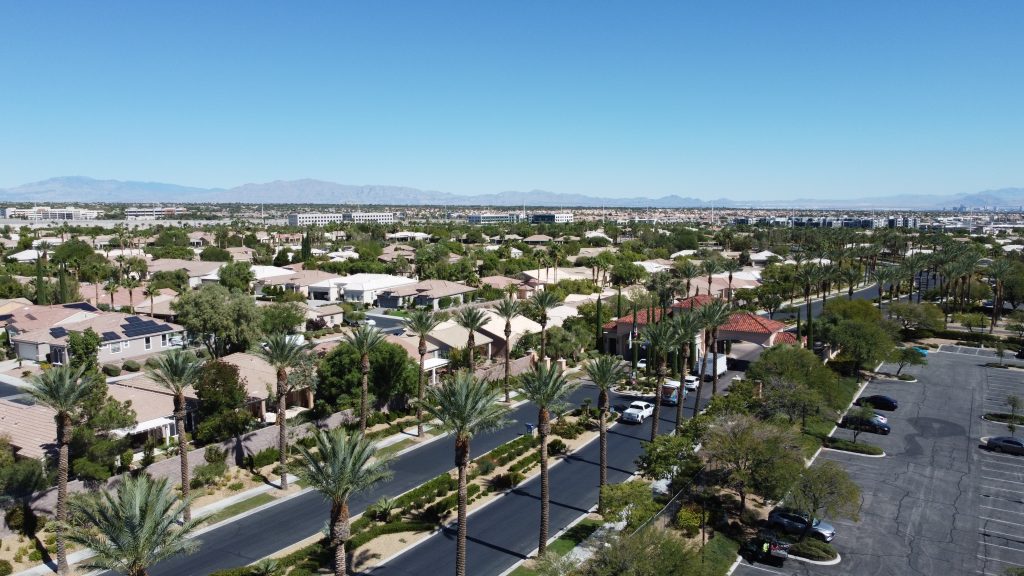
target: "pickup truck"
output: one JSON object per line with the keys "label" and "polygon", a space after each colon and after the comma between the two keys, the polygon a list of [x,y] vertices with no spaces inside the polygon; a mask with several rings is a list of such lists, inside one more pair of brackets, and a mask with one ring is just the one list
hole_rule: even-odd
{"label": "pickup truck", "polygon": [[622,414],[621,417],[622,421],[642,424],[645,419],[653,414],[654,405],[648,402],[634,401],[629,406]]}

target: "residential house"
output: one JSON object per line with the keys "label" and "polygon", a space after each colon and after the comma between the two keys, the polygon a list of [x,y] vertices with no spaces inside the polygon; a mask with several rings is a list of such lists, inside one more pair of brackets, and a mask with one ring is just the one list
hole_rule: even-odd
{"label": "residential house", "polygon": [[398,287],[383,291],[378,296],[379,306],[387,308],[403,308],[411,305],[422,307],[428,307],[433,310],[437,310],[443,306],[439,305],[447,299],[448,306],[455,306],[463,304],[467,296],[477,289],[461,283],[443,280],[429,279],[417,283]]}
{"label": "residential house", "polygon": [[395,288],[415,284],[416,280],[399,276],[383,274],[360,273],[352,275],[325,280],[309,285],[308,289],[311,300],[318,300],[328,302],[336,302],[340,301],[355,302],[371,305],[375,303],[380,293]]}
{"label": "residential house", "polygon": [[215,245],[216,240],[214,235],[206,232],[198,231],[189,232],[188,234],[189,245],[193,248],[200,249],[210,246]]}
{"label": "residential house", "polygon": [[535,246],[547,244],[552,242],[553,238],[549,236],[541,234],[536,234],[527,237],[523,239],[523,242],[528,245]]}
{"label": "residential house", "polygon": [[307,305],[305,307],[305,316],[307,320],[315,323],[322,322],[324,327],[333,327],[342,324],[344,319],[344,310],[340,306],[332,304],[317,306]]}
{"label": "residential house", "polygon": [[[276,413],[268,410],[268,406],[276,402],[277,370],[260,356],[253,354],[240,352],[225,356],[220,360],[238,368],[239,376],[245,385],[248,397],[247,403],[255,416],[269,423],[276,421]],[[293,389],[287,396],[287,417],[290,418],[313,406],[314,398],[312,388]]]}
{"label": "residential house", "polygon": [[483,312],[487,318],[487,323],[479,330],[492,339],[492,351],[495,357],[503,357],[506,346],[510,351],[521,338],[527,334],[541,333],[541,325],[527,317],[522,315],[517,315],[511,319],[511,335],[506,342],[505,331],[506,321],[493,310],[486,308]]}
{"label": "residential house", "polygon": [[190,288],[197,288],[203,283],[203,278],[215,273],[225,264],[222,262],[208,262],[196,260],[170,259],[161,258],[150,262],[148,266],[148,272],[151,276],[157,272],[171,272],[179,270],[184,270],[187,275]]}
{"label": "residential house", "polygon": [[[437,328],[428,335],[427,340],[438,346],[438,352],[441,357],[447,358],[452,349],[465,349],[468,342],[469,331],[458,324],[453,320],[449,319],[439,324]],[[489,336],[481,332],[474,332],[474,342],[477,357],[490,358],[492,354],[491,346],[493,339]]]}
{"label": "residential house", "polygon": [[288,270],[289,274],[284,274],[265,277],[262,281],[257,281],[257,294],[268,288],[280,289],[286,292],[293,292],[301,294],[308,300],[313,299],[310,288],[311,286],[326,282],[332,282],[341,279],[339,275],[319,270],[303,270]]}
{"label": "residential house", "polygon": [[0,427],[13,449],[16,457],[41,460],[56,453],[56,431],[55,411],[40,404],[36,404],[29,401],[0,399]]}
{"label": "residential house", "polygon": [[[440,347],[435,343],[428,339],[426,343],[426,354],[424,357],[423,369],[424,373],[429,374],[429,381],[431,385],[437,385],[438,370],[443,372],[443,368],[447,366],[449,362],[447,358],[443,358],[439,356]],[[388,342],[402,347],[410,358],[419,366],[420,359],[419,352],[419,337],[410,334],[402,335],[393,335],[389,334],[384,337]]]}
{"label": "residential house", "polygon": [[57,324],[11,334],[11,329],[8,325],[10,341],[20,359],[41,362],[45,361],[54,364],[62,364],[69,360],[68,339],[72,332],[83,332],[90,328],[102,338],[97,360],[102,364],[107,363],[119,364],[125,360],[143,357],[184,345],[184,328],[178,325],[138,316],[113,312],[98,313],[87,319],[76,321],[64,321]]}

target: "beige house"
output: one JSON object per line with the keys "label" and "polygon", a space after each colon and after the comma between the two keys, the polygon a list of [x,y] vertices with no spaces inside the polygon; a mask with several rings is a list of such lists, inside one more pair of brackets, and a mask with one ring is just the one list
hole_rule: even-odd
{"label": "beige house", "polygon": [[[248,403],[255,416],[268,423],[276,422],[276,413],[268,411],[268,403],[272,403],[276,399],[277,374],[276,369],[260,356],[242,352],[227,355],[220,360],[238,368],[239,376],[244,383],[248,396]],[[287,397],[287,417],[290,418],[313,406],[314,399],[313,391],[310,387],[290,392]]]}
{"label": "beige house", "polygon": [[69,320],[52,324],[51,326],[11,334],[9,326],[10,341],[19,359],[57,364],[62,364],[68,360],[68,336],[74,332],[83,332],[90,328],[100,336],[101,342],[98,357],[99,363],[117,363],[150,355],[184,345],[184,327],[146,317],[110,312],[92,314],[90,318]]}
{"label": "beige house", "polygon": [[409,285],[394,288],[380,292],[378,296],[378,303],[381,307],[398,309],[411,305],[431,308],[435,310],[439,310],[441,300],[445,298],[449,299],[450,304],[455,306],[463,304],[467,295],[473,292],[477,289],[462,283],[433,279],[428,279]]}

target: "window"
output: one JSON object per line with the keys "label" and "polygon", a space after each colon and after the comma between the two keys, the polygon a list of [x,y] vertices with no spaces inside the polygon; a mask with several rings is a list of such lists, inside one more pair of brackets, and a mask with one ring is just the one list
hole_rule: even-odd
{"label": "window", "polygon": [[110,344],[110,349],[111,353],[120,353],[121,351],[121,342],[114,342]]}
{"label": "window", "polygon": [[168,343],[168,335],[166,334],[162,334],[161,337],[161,347],[167,347]]}
{"label": "window", "polygon": [[144,347],[146,350],[150,350],[152,348],[151,337],[146,336],[144,342]]}

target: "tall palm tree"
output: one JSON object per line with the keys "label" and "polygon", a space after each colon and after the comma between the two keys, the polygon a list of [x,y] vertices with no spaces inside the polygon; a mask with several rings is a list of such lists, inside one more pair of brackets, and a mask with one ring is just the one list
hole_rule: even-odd
{"label": "tall palm tree", "polygon": [[550,415],[553,410],[557,410],[566,400],[569,394],[576,388],[577,384],[569,382],[564,373],[556,366],[549,367],[543,364],[539,364],[522,376],[519,389],[524,398],[536,405],[538,409],[537,428],[540,441],[539,445],[541,476],[541,516],[539,537],[538,558],[546,553],[549,528],[549,484],[547,439],[550,433]]}
{"label": "tall palm tree", "polygon": [[279,459],[280,475],[280,486],[281,490],[287,490],[288,484],[286,464],[287,460],[287,423],[286,419],[287,395],[290,391],[288,369],[297,365],[305,356],[307,349],[307,345],[297,343],[294,339],[283,333],[271,335],[259,352],[262,358],[275,368],[277,382],[276,393]]}
{"label": "tall palm tree", "polygon": [[150,305],[150,317],[153,318],[155,310],[154,309],[154,297],[159,293],[159,289],[154,288],[151,284],[145,287],[143,291],[143,295],[149,299]]}
{"label": "tall palm tree", "polygon": [[58,523],[56,534],[58,565],[58,573],[62,575],[69,573],[63,524],[67,522],[67,488],[69,469],[69,447],[73,430],[73,417],[99,383],[92,374],[85,374],[84,366],[76,369],[68,365],[54,367],[31,378],[27,391],[37,402],[55,411],[55,419],[57,428],[58,462],[56,519]]}
{"label": "tall palm tree", "polygon": [[[698,310],[686,310],[680,309],[679,313],[675,315],[672,325],[676,344],[681,347],[680,355],[681,361],[681,378],[684,382],[689,371],[691,352],[695,337],[702,327],[702,319]],[[681,397],[676,407],[676,427],[677,431],[681,429],[683,420],[683,402]]]}
{"label": "tall palm tree", "polygon": [[190,504],[187,498],[177,498],[165,479],[156,480],[145,475],[125,477],[115,492],[106,491],[99,495],[77,501],[73,506],[75,514],[85,520],[80,525],[66,526],[69,540],[92,550],[95,555],[83,563],[84,568],[110,570],[130,576],[146,576],[148,568],[163,560],[179,554],[193,552],[198,546],[198,542],[190,537],[202,519],[188,520],[179,526],[176,520]]}
{"label": "tall palm tree", "polygon": [[470,440],[478,433],[495,429],[503,423],[507,408],[499,404],[500,391],[489,383],[476,378],[471,372],[460,371],[440,385],[430,389],[425,407],[431,416],[441,422],[441,427],[455,438],[455,464],[458,470],[458,524],[456,562],[456,576],[464,576],[466,571],[467,506],[468,502],[467,479],[470,460]]}
{"label": "tall palm tree", "polygon": [[148,375],[152,380],[172,393],[174,397],[174,417],[178,440],[181,480],[181,489],[184,502],[183,517],[185,522],[191,521],[190,490],[190,471],[188,461],[188,441],[184,426],[184,422],[186,410],[185,391],[198,381],[203,362],[190,352],[180,349],[174,349],[165,354],[154,357],[154,366],[147,368]]}
{"label": "tall palm tree", "polygon": [[345,341],[354,348],[361,359],[361,388],[360,411],[360,432],[365,432],[368,415],[368,384],[370,368],[369,356],[372,351],[385,342],[385,335],[374,327],[364,324],[345,334]]}
{"label": "tall palm tree", "polygon": [[[589,362],[585,367],[586,374],[598,389],[600,459],[599,466],[599,487],[604,487],[607,483],[607,419],[609,407],[609,397],[611,389],[627,378],[627,372],[621,358],[613,355],[600,355]],[[599,492],[599,509],[603,509],[603,497]]]}
{"label": "tall palm tree", "polygon": [[732,313],[731,309],[727,302],[723,301],[714,301],[705,306],[702,311],[704,321],[711,336],[711,344],[713,363],[714,368],[712,374],[712,396],[717,395],[718,379],[717,361],[719,353],[717,343],[719,328],[728,321]]}
{"label": "tall palm tree", "polygon": [[700,268],[691,261],[687,259],[680,262],[677,261],[674,266],[674,270],[677,275],[685,281],[685,297],[690,297],[691,283],[693,279],[699,277],[701,274]]}
{"label": "tall palm tree", "polygon": [[701,262],[700,268],[703,275],[707,277],[708,295],[711,295],[712,276],[722,271],[718,260],[714,258],[707,258]]}
{"label": "tall palm tree", "polygon": [[813,348],[812,305],[810,297],[812,289],[816,286],[819,276],[819,268],[815,265],[805,265],[797,268],[794,279],[798,286],[802,288],[806,310],[807,330],[807,344],[809,348]]}
{"label": "tall palm tree", "polygon": [[733,286],[733,274],[742,271],[742,266],[738,260],[729,258],[725,260],[722,266],[722,270],[728,273],[728,295],[729,293],[728,301],[732,304],[734,300],[733,295],[734,295]]}
{"label": "tall palm tree", "polygon": [[302,476],[308,484],[323,495],[330,503],[330,513],[328,529],[329,544],[333,550],[333,567],[335,576],[345,576],[347,568],[345,544],[351,535],[349,501],[350,497],[391,476],[386,459],[378,458],[373,443],[360,433],[350,435],[341,427],[329,431],[317,430],[314,434],[316,452],[300,444],[299,449],[302,459]]}
{"label": "tall palm tree", "polygon": [[425,309],[419,309],[412,312],[403,322],[407,331],[418,338],[419,370],[417,401],[417,436],[422,437],[424,432],[423,427],[423,406],[425,391],[425,358],[427,351],[427,336],[443,321],[441,316]]}
{"label": "tall palm tree", "polygon": [[110,302],[110,306],[111,312],[115,310],[114,298],[117,291],[122,285],[116,276],[112,274],[111,276],[104,285],[104,289],[108,294]]}
{"label": "tall palm tree", "polygon": [[848,290],[848,301],[853,299],[854,290],[857,284],[862,279],[862,273],[858,266],[852,265],[843,269],[841,273],[842,280],[847,284]]}
{"label": "tall palm tree", "polygon": [[121,285],[128,291],[129,299],[129,311],[133,314],[135,313],[134,306],[134,290],[140,286],[140,281],[132,275],[126,275],[122,278]]}
{"label": "tall palm tree", "polygon": [[990,263],[987,270],[987,274],[994,283],[993,307],[992,316],[990,327],[990,334],[993,330],[1002,313],[1003,303],[1004,280],[1008,277],[1012,270],[1012,265],[1009,260],[1003,258],[999,258]]}
{"label": "tall palm tree", "polygon": [[533,293],[529,299],[530,303],[538,309],[541,327],[542,327],[541,359],[546,358],[546,329],[548,321],[548,312],[559,305],[563,302],[555,294],[546,290],[541,290]]}
{"label": "tall palm tree", "polygon": [[475,348],[475,333],[483,327],[488,321],[487,316],[479,308],[464,308],[456,313],[455,320],[457,324],[468,331],[467,342],[467,347],[469,366],[471,372],[475,370],[474,354]]}
{"label": "tall palm tree", "polygon": [[504,384],[503,386],[506,404],[510,402],[510,351],[512,346],[511,339],[512,332],[511,321],[523,311],[519,301],[506,296],[506,298],[499,302],[495,309],[498,316],[505,320],[504,334],[505,338],[504,355]]}
{"label": "tall palm tree", "polygon": [[663,393],[662,386],[667,372],[666,367],[666,362],[669,351],[675,345],[675,334],[671,323],[666,321],[648,323],[643,330],[643,338],[647,341],[652,357],[650,361],[655,362],[656,380],[654,404],[654,410],[652,415],[651,442],[657,437],[659,425],[662,397]]}

